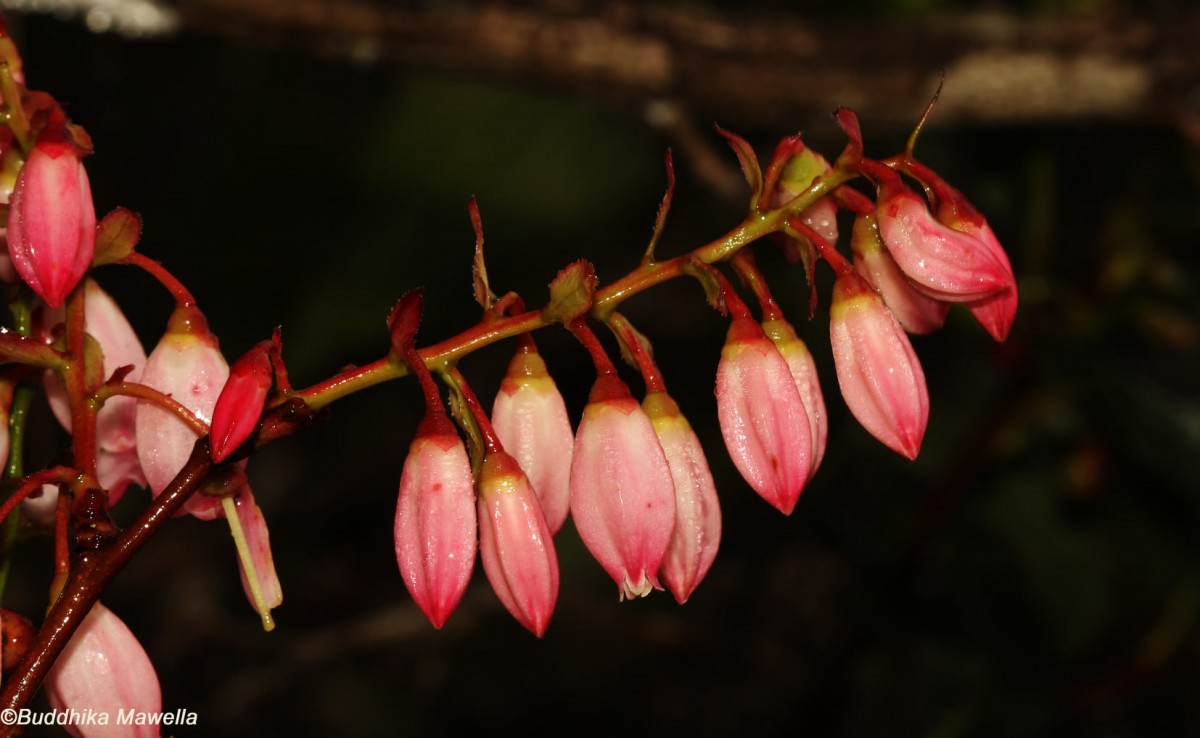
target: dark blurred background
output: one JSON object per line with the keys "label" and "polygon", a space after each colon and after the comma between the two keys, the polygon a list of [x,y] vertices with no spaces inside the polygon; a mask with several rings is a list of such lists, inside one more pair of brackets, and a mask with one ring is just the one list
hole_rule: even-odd
{"label": "dark blurred background", "polygon": [[[839,398],[826,337],[829,270],[817,275],[822,305],[807,323],[803,274],[763,247],[759,261],[819,364],[831,419],[829,454],[791,517],[782,517],[745,487],[722,449],[711,389],[725,326],[692,283],[671,283],[630,301],[627,314],[654,343],[669,386],[704,442],[722,495],[725,538],[710,575],[683,608],[666,593],[625,604],[569,526],[557,537],[563,580],[554,622],[538,642],[501,608],[480,572],[443,632],[427,625],[398,578],[391,539],[398,474],[423,406],[413,382],[395,383],[337,403],[331,421],[262,451],[249,472],[269,522],[285,597],[275,633],[264,634],[242,594],[225,525],[174,520],[113,585],[105,600],[138,634],[159,669],[166,708],[195,710],[200,724],[175,736],[598,734],[889,736],[1186,736],[1200,732],[1200,297],[1200,78],[1194,46],[1200,15],[1190,2],[1123,3],[1088,0],[599,4],[566,0],[523,3],[181,0],[170,7],[135,3],[40,3],[56,13],[7,12],[31,88],[51,91],[96,140],[88,165],[99,212],[124,204],[146,219],[141,251],[163,261],[195,291],[230,357],[283,326],[285,357],[297,385],[383,355],[387,310],[406,289],[426,286],[425,343],[472,325],[470,195],[479,198],[493,286],[540,305],[555,271],[576,258],[590,258],[605,282],[637,265],[665,185],[663,153],[672,147],[680,184],[659,254],[680,254],[724,233],[745,211],[734,158],[710,127],[715,121],[748,137],[765,158],[780,137],[797,131],[832,158],[843,142],[827,113],[841,103],[858,109],[870,156],[897,154],[944,69],[947,87],[917,152],[979,205],[1010,252],[1023,300],[1010,341],[998,346],[959,309],[939,334],[914,340],[929,381],[932,411],[922,455],[910,464],[861,431]],[[171,301],[142,274],[107,266],[96,276],[123,303],[149,349],[163,329]],[[593,376],[585,354],[559,331],[543,331],[541,348],[577,419]],[[35,615],[44,607],[49,542],[24,545],[5,603]],[[481,397],[494,394],[512,345],[496,345],[461,362]],[[146,498],[132,493],[115,514],[127,522]]]}

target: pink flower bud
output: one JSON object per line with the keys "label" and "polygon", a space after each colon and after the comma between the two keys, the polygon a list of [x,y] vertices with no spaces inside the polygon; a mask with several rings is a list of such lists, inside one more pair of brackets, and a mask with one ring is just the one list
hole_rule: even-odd
{"label": "pink flower bud", "polygon": [[537,351],[522,351],[514,355],[493,405],[492,422],[495,431],[504,448],[516,458],[540,500],[551,533],[557,533],[567,518],[570,503],[569,480],[574,437],[563,399]]}
{"label": "pink flower bud", "polygon": [[473,569],[476,549],[476,517],[474,485],[469,461],[462,440],[449,429],[425,434],[420,428],[410,448],[402,473],[395,522],[395,547],[399,568],[405,584],[415,601],[435,628],[441,628],[464,594]]}
{"label": "pink flower bud", "polygon": [[781,318],[765,320],[762,324],[763,330],[784,359],[793,378],[802,404],[808,418],[812,444],[812,454],[808,480],[813,477],[825,453],[828,433],[828,419],[814,359],[804,342],[799,339],[790,323]]}
{"label": "pink flower bud", "polygon": [[[208,331],[203,316],[194,307],[176,310],[166,332],[148,358],[141,379],[142,383],[169,395],[206,423],[210,422],[217,398],[229,375],[229,367],[219,350],[216,338]],[[174,414],[147,400],[138,400],[135,422],[138,458],[153,495],[159,495],[186,464],[197,439],[196,432]],[[184,506],[186,512],[205,520],[211,520],[222,515],[220,499],[205,495],[192,495]]]}
{"label": "pink flower bud", "polygon": [[553,612],[559,588],[559,569],[551,534],[536,494],[516,460],[505,452],[486,454],[482,465],[478,501],[480,554],[485,572],[495,592],[508,611],[526,628],[540,638],[545,631]]}
{"label": "pink flower bud", "polygon": [[107,725],[93,725],[83,721],[76,725],[65,725],[66,731],[76,738],[157,738],[161,735],[157,725],[121,725],[116,718],[119,711],[154,714],[162,712],[161,690],[153,665],[137,639],[124,623],[101,603],[96,602],[49,672],[45,684],[48,700],[54,710],[92,711],[111,715]]}
{"label": "pink flower bud", "polygon": [[975,318],[996,341],[1004,341],[1008,335],[1018,307],[1018,295],[1016,281],[1008,256],[984,218],[959,191],[945,184],[944,193],[949,199],[943,202],[938,213],[939,222],[977,238],[1001,265],[1006,276],[1005,288],[993,295],[966,303],[967,307]]}
{"label": "pink flower bud", "polygon": [[52,307],[60,306],[88,269],[94,252],[95,232],[95,213],[88,179],[77,148],[61,128],[47,128],[33,146],[19,174],[11,197],[7,230],[9,250],[16,271],[29,286]]}
{"label": "pink flower bud", "polygon": [[247,439],[255,428],[262,413],[273,376],[269,353],[271,341],[262,341],[236,361],[230,369],[229,376],[216,401],[212,414],[212,422],[210,427],[211,455],[214,462],[219,463],[225,459]]}
{"label": "pink flower bud", "polygon": [[678,602],[683,604],[706,575],[716,555],[721,534],[721,513],[714,482],[699,440],[673,399],[664,392],[653,392],[644,397],[642,406],[651,421],[668,463],[675,489],[675,525],[659,574]]}
{"label": "pink flower bud", "polygon": [[[97,475],[100,485],[109,492],[109,504],[116,504],[130,484],[146,486],[146,481],[137,458],[135,424],[137,400],[126,396],[113,396],[108,399],[97,415]],[[85,329],[100,347],[104,357],[102,374],[106,381],[120,367],[133,366],[124,381],[137,382],[148,359],[139,339],[117,303],[90,278],[85,281]],[[65,390],[56,372],[47,369],[44,378],[46,396],[54,415],[67,431],[71,431],[71,417]],[[45,311],[41,332],[51,334],[51,323],[62,322],[62,311]]]}
{"label": "pink flower bud", "polygon": [[856,273],[850,272],[839,277],[835,283],[830,311],[830,332],[833,355],[841,392],[851,412],[865,429],[887,446],[912,460],[918,455],[928,419],[929,401],[922,368],[902,327],[877,293]]}
{"label": "pink flower bud", "polygon": [[1008,286],[1009,278],[1002,265],[991,252],[978,238],[938,222],[928,208],[924,199],[897,181],[886,182],[880,187],[877,210],[879,232],[886,247],[900,268],[916,287],[935,299],[956,302],[977,300],[994,295]]}
{"label": "pink flower bud", "polygon": [[[239,553],[239,571],[244,592],[248,600],[256,609],[263,608],[268,612],[282,604],[283,594],[274,563],[269,537],[269,531],[260,507],[256,503],[250,487],[246,484],[234,500],[238,519],[249,554],[249,562],[243,561]],[[249,576],[251,567],[258,582],[252,583]],[[254,583],[258,587],[261,603],[254,593]]]}
{"label": "pink flower bud", "polygon": [[661,567],[675,523],[675,495],[671,471],[649,418],[619,379],[603,374],[595,383],[577,431],[570,475],[571,513],[583,543],[618,585],[622,599],[646,596],[654,588],[662,589],[656,575]]}
{"label": "pink flower bud", "polygon": [[735,465],[749,485],[768,502],[785,514],[791,513],[812,470],[813,448],[811,425],[795,380],[786,361],[758,324],[746,316],[731,322],[718,366],[715,390],[719,422],[726,446]]}
{"label": "pink flower bud", "polygon": [[914,334],[927,334],[943,326],[950,304],[935,299],[915,289],[885,247],[879,234],[877,222],[873,215],[858,217],[854,223],[851,242],[855,270],[876,290],[907,332]]}
{"label": "pink flower bud", "polygon": [[[775,153],[775,158],[785,157],[771,200],[772,207],[781,207],[810,187],[815,180],[831,171],[832,167],[822,155],[803,145],[797,136],[786,140]],[[838,237],[837,204],[827,196],[818,200],[800,213],[800,219],[830,244],[836,244]],[[796,239],[783,236],[782,241],[787,257],[794,262],[802,257]],[[771,168],[778,164],[773,159]]]}

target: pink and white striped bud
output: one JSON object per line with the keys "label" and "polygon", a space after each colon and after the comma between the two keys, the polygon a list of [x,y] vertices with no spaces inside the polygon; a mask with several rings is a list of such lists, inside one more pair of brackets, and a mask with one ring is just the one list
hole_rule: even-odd
{"label": "pink and white striped bud", "polygon": [[101,603],[96,602],[47,675],[45,686],[51,708],[61,711],[92,712],[113,716],[104,726],[83,721],[63,727],[75,738],[160,738],[159,725],[125,724],[116,719],[116,712],[130,711],[134,714],[157,714],[162,712],[161,690],[153,665],[138,640],[124,623]]}
{"label": "pink and white striped bud", "polygon": [[[135,423],[137,400],[127,396],[114,396],[107,399],[97,416],[96,442],[97,450],[97,477],[101,487],[109,491],[109,504],[116,504],[130,484],[147,486],[137,457]],[[119,367],[130,366],[134,368],[125,377],[125,381],[138,382],[148,359],[139,339],[115,300],[90,278],[85,281],[85,329],[100,347],[103,354],[102,376],[106,381]],[[56,372],[47,369],[44,378],[46,397],[55,416],[67,431],[71,431],[70,409],[65,390]],[[57,311],[45,311],[40,332],[49,336],[53,323],[61,322],[63,315]]]}
{"label": "pink and white striped bud", "polygon": [[463,443],[443,415],[444,428],[428,429],[425,421],[419,428],[403,467],[394,528],[397,560],[403,580],[413,598],[435,628],[441,628],[463,596],[474,566],[477,527],[474,486],[470,465]]}
{"label": "pink and white striped bud", "polygon": [[785,514],[791,514],[813,468],[813,446],[810,420],[788,364],[757,322],[748,317],[738,317],[731,322],[718,366],[715,390],[719,422],[728,452],[745,481],[764,499]]}
{"label": "pink and white striped bud", "polygon": [[520,350],[512,359],[494,402],[491,421],[497,436],[506,450],[517,460],[539,498],[551,533],[557,533],[564,523],[569,511],[570,501],[569,479],[574,438],[564,401],[539,354],[535,351]]}
{"label": "pink and white striped bud", "polygon": [[501,602],[514,618],[539,638],[543,636],[554,610],[559,587],[559,570],[551,533],[536,494],[515,458],[504,452],[486,454],[482,465],[478,489],[479,542],[482,564],[488,579]]}
{"label": "pink and white striped bud", "polygon": [[576,435],[570,475],[571,515],[586,547],[619,586],[621,599],[643,597],[653,589],[662,589],[657,576],[668,547],[675,522],[675,492],[670,468],[651,422],[622,381],[611,375],[601,375],[594,385]]}
{"label": "pink and white striped bud", "polygon": [[851,412],[864,428],[884,444],[911,460],[919,453],[928,420],[929,402],[923,371],[904,330],[880,297],[863,278],[853,271],[839,277],[835,283],[830,311],[830,333],[833,355],[841,392]]}
{"label": "pink and white striped bud", "polygon": [[793,378],[808,419],[812,445],[812,454],[808,480],[812,479],[825,453],[828,433],[828,419],[814,359],[806,344],[797,336],[791,324],[783,318],[763,320],[762,326],[764,331],[784,359]]}
{"label": "pink and white striped bud", "polygon": [[248,439],[255,428],[262,413],[268,393],[273,382],[273,376],[269,353],[271,341],[262,341],[236,361],[230,369],[228,378],[217,399],[212,412],[212,421],[210,429],[211,447],[211,456],[214,462],[220,463]]}
{"label": "pink and white striped bud", "polygon": [[949,227],[937,221],[924,200],[898,180],[885,182],[880,186],[877,204],[878,229],[882,240],[900,268],[917,289],[936,299],[953,302],[967,302],[993,296],[1008,287],[1009,277],[1002,265],[987,247],[975,236]]}
{"label": "pink and white striped bud", "polygon": [[877,221],[873,215],[858,216],[853,226],[851,244],[855,269],[882,297],[885,303],[907,332],[914,334],[927,334],[939,329],[944,323],[950,304],[935,299],[915,289],[884,245],[879,233]]}
{"label": "pink and white striped bud", "polygon": [[[218,347],[217,339],[208,329],[203,315],[196,308],[178,308],[171,317],[167,331],[148,357],[141,379],[142,383],[170,396],[206,424],[210,422],[216,401],[229,376],[229,367]],[[148,400],[138,400],[135,422],[137,454],[153,496],[160,494],[184,466],[190,456],[197,438],[196,432],[173,413]],[[222,515],[220,498],[204,495],[192,495],[184,506],[184,511],[204,520],[211,520]]]}
{"label": "pink and white striped bud", "polygon": [[644,398],[642,406],[650,419],[669,466],[675,490],[675,523],[670,542],[659,573],[660,577],[679,603],[683,604],[703,579],[716,556],[721,534],[721,512],[713,478],[698,438],[672,398],[664,392],[651,392]]}
{"label": "pink and white striped bud", "polygon": [[86,273],[94,253],[96,222],[90,186],[78,149],[62,127],[49,127],[43,131],[32,148],[17,178],[10,201],[7,234],[9,253],[16,271],[29,287],[52,307],[59,307]]}

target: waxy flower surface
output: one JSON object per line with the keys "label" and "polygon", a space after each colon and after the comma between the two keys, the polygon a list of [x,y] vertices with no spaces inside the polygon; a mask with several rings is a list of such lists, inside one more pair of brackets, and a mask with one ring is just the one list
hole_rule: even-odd
{"label": "waxy flower surface", "polygon": [[622,599],[644,596],[660,586],[657,576],[667,550],[675,522],[675,492],[670,468],[650,420],[621,381],[609,375],[598,378],[577,430],[570,480],[572,517],[586,547],[619,586]]}
{"label": "waxy flower surface", "polygon": [[848,272],[835,281],[830,315],[830,334],[833,355],[841,392],[851,412],[864,428],[884,444],[911,460],[919,453],[928,420],[929,402],[923,370],[902,327],[877,293],[856,272]]}
{"label": "waxy flower surface", "polygon": [[786,515],[791,513],[811,473],[813,461],[812,426],[788,364],[758,323],[747,317],[738,317],[731,322],[718,366],[715,391],[721,431],[732,460],[747,482],[759,495]]}
{"label": "waxy flower surface", "polygon": [[793,378],[804,409],[808,418],[811,436],[812,451],[809,480],[813,477],[825,453],[828,434],[828,418],[814,359],[806,344],[799,339],[790,323],[781,318],[763,320],[762,328],[784,359]]}
{"label": "waxy flower surface", "polygon": [[91,262],[95,247],[96,221],[89,181],[77,147],[60,128],[47,128],[32,148],[17,178],[10,201],[7,234],[9,251],[15,270],[30,288],[52,307],[59,307],[82,278]]}
{"label": "waxy flower surface", "polygon": [[427,434],[419,431],[411,446],[402,471],[394,528],[395,551],[402,578],[414,600],[436,628],[441,628],[464,594],[474,566],[477,529],[474,484],[469,461],[463,443],[446,421],[447,430]]}
{"label": "waxy flower surface", "polygon": [[521,350],[513,358],[494,401],[491,420],[494,430],[505,449],[515,457],[535,490],[552,533],[556,533],[562,526],[569,512],[570,502],[569,480],[574,437],[564,401],[540,356],[534,351]]}
{"label": "waxy flower surface", "polygon": [[92,711],[112,715],[107,725],[80,724],[63,726],[74,738],[158,738],[161,734],[157,725],[119,724],[117,711],[132,710],[136,713],[157,714],[162,712],[161,690],[154,667],[137,639],[124,623],[101,603],[96,602],[59,657],[46,678],[45,687],[50,706],[56,710]]}
{"label": "waxy flower surface", "polygon": [[939,329],[943,324],[950,307],[948,303],[937,300],[915,289],[884,245],[878,231],[878,225],[873,215],[858,216],[854,223],[851,242],[855,270],[873,287],[879,292],[885,303],[908,333],[925,334]]}
{"label": "waxy flower surface", "polygon": [[504,451],[485,455],[480,474],[478,501],[479,541],[482,564],[493,589],[507,610],[525,627],[539,637],[543,635],[553,613],[559,587],[559,570],[551,533],[536,494],[516,460]]}
{"label": "waxy flower surface", "polygon": [[664,392],[651,392],[644,398],[642,406],[650,418],[668,463],[675,488],[675,526],[660,572],[660,577],[679,603],[683,604],[703,579],[716,556],[721,534],[721,512],[713,478],[698,438],[672,398]]}

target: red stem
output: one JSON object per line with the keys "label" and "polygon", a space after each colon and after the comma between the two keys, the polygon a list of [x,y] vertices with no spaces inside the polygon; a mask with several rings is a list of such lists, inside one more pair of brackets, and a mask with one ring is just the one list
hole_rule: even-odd
{"label": "red stem", "polygon": [[782,312],[777,303],[775,302],[763,275],[757,267],[752,253],[742,249],[733,259],[731,263],[743,281],[753,292],[760,305],[764,320],[782,319]]}
{"label": "red stem", "polygon": [[578,318],[570,322],[567,327],[586,349],[594,362],[598,376],[616,376],[616,369],[607,353],[593,331],[588,326],[585,318]]}
{"label": "red stem", "polygon": [[637,364],[643,378],[647,394],[658,392],[665,393],[665,388],[660,371],[649,352],[645,347],[631,324],[621,313],[613,312],[606,323],[627,348]]}
{"label": "red stem", "polygon": [[178,307],[195,307],[196,301],[191,292],[160,263],[134,251],[122,261],[141,268],[156,279],[173,295]]}
{"label": "red stem", "polygon": [[492,426],[486,412],[475,394],[458,368],[453,366],[448,373],[462,397],[475,420],[487,449],[488,453],[498,453],[503,451],[503,447]]}

